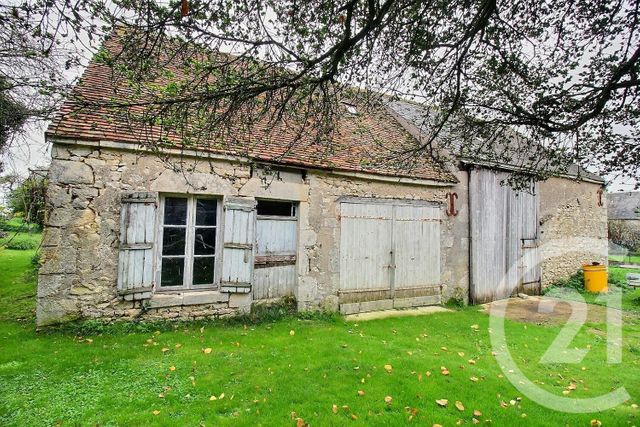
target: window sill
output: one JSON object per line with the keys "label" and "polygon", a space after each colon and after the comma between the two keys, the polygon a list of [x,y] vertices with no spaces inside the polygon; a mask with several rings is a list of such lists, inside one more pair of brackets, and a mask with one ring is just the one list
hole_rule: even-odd
{"label": "window sill", "polygon": [[229,294],[221,292],[217,290],[213,291],[188,291],[168,293],[157,293],[153,295],[149,301],[149,308],[160,308],[209,304],[224,303],[228,302],[229,298]]}

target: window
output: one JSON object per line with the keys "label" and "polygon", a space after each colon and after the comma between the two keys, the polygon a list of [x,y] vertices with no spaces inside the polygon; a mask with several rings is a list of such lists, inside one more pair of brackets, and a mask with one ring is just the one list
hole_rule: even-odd
{"label": "window", "polygon": [[296,215],[296,205],[290,202],[286,202],[269,200],[257,200],[257,215],[262,216],[272,216],[295,217]]}
{"label": "window", "polygon": [[218,201],[214,199],[191,197],[167,196],[162,199],[162,244],[159,289],[189,288],[194,289],[215,287],[216,282],[215,266],[216,262],[218,211]]}

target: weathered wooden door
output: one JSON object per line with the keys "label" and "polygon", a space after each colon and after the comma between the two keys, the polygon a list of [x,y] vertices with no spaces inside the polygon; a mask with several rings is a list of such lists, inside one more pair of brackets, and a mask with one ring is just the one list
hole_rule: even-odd
{"label": "weathered wooden door", "polygon": [[342,313],[350,313],[436,303],[440,303],[440,249],[439,206],[426,203],[412,203],[395,200],[377,199],[351,199],[341,203],[340,274],[340,304]]}
{"label": "weathered wooden door", "polygon": [[[254,290],[253,299],[262,300],[278,298],[294,295],[294,290],[297,280],[296,268],[297,238],[297,217],[294,205],[290,215],[264,215],[258,214],[256,226],[256,252],[254,276]],[[260,201],[257,209],[260,213]]]}
{"label": "weathered wooden door", "polygon": [[508,297],[518,292],[538,293],[540,289],[540,273],[538,243],[538,203],[537,188],[534,184],[530,191],[514,191],[510,186],[501,184],[508,178],[508,173],[485,169],[475,169],[470,172],[469,190],[470,194],[471,262],[471,300],[475,303],[482,303]]}

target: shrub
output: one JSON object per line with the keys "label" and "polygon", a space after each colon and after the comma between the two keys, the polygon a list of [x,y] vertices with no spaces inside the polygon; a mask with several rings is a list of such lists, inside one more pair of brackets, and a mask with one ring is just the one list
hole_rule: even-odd
{"label": "shrub", "polygon": [[32,240],[28,239],[22,239],[16,238],[9,241],[5,246],[7,249],[16,250],[32,250],[38,248],[38,243]]}

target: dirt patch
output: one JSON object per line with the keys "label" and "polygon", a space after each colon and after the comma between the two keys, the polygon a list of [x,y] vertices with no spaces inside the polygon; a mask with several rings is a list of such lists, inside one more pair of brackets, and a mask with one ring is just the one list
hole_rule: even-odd
{"label": "dirt patch", "polygon": [[[554,298],[544,297],[530,297],[526,299],[516,298],[494,302],[484,306],[485,311],[489,312],[492,306],[506,304],[505,317],[511,320],[528,323],[554,325],[564,324],[572,318],[579,322],[586,317],[586,322],[599,324],[607,322],[606,307],[580,302],[568,301]],[[501,314],[495,310],[493,314]]]}

